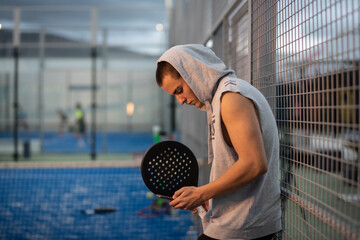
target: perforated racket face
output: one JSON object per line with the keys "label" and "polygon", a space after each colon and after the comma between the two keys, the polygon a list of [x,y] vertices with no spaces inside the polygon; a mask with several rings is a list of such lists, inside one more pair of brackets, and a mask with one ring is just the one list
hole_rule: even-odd
{"label": "perforated racket face", "polygon": [[144,182],[151,192],[157,194],[171,197],[176,191],[185,186],[197,186],[198,178],[198,164],[195,156],[191,151],[191,150],[181,143],[174,141],[164,141],[154,145],[146,152],[142,161],[141,168],[142,175]]}

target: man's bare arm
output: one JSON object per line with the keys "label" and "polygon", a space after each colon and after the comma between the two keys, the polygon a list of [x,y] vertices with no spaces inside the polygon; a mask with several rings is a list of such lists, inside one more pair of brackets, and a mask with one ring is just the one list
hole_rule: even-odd
{"label": "man's bare arm", "polygon": [[233,146],[238,155],[238,159],[221,177],[210,183],[200,187],[186,187],[181,189],[174,194],[171,205],[177,208],[182,208],[191,210],[211,198],[229,193],[245,186],[252,181],[263,174],[267,172],[267,161],[258,117],[252,101],[237,93],[228,92],[223,95],[221,103],[221,113],[223,121]]}
{"label": "man's bare arm", "polygon": [[253,102],[238,93],[227,92],[223,95],[221,105],[221,113],[223,121],[233,146],[238,155],[238,161],[232,166],[218,179],[204,186],[202,190],[204,191],[207,199],[228,193],[245,186],[252,181],[267,171],[267,162],[260,125]]}

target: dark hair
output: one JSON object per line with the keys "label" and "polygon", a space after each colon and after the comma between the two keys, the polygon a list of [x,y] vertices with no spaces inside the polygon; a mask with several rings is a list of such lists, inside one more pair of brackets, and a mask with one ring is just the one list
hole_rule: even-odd
{"label": "dark hair", "polygon": [[158,86],[162,86],[162,81],[165,76],[165,75],[170,74],[171,77],[175,79],[179,79],[181,76],[179,72],[169,63],[164,61],[157,63],[156,78],[156,79]]}

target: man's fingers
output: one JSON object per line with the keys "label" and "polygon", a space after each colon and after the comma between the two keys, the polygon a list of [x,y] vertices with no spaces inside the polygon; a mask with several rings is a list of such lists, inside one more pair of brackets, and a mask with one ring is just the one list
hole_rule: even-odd
{"label": "man's fingers", "polygon": [[179,200],[176,200],[176,198],[177,198],[182,194],[183,190],[182,188],[180,189],[174,193],[174,195],[172,197],[173,200],[169,203],[171,207],[172,206],[174,208],[181,208],[180,203],[179,205]]}
{"label": "man's fingers", "polygon": [[205,201],[202,205],[207,212],[209,209],[209,201]]}
{"label": "man's fingers", "polygon": [[173,197],[172,195],[173,200],[168,204],[174,208],[180,208],[185,210],[189,210],[193,212],[196,213],[197,211],[195,208],[195,212],[194,212],[193,208],[197,206],[193,206],[196,204],[196,200],[194,192],[195,188],[193,187],[183,187],[174,193]]}
{"label": "man's fingers", "polygon": [[174,193],[175,194],[171,197],[174,199],[175,199],[180,196],[183,192],[183,188],[180,189]]}
{"label": "man's fingers", "polygon": [[169,205],[176,209],[181,208],[181,209],[185,209],[183,205],[183,203],[179,203],[178,201],[174,200],[170,202]]}

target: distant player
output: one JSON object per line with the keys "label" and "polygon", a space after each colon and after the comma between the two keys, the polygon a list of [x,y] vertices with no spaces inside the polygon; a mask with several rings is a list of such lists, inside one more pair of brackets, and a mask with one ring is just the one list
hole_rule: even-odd
{"label": "distant player", "polygon": [[88,138],[86,131],[86,127],[85,116],[84,112],[80,103],[77,103],[76,106],[75,114],[76,124],[76,137],[78,142],[78,146],[80,147],[84,147],[85,143],[85,139],[86,141]]}

